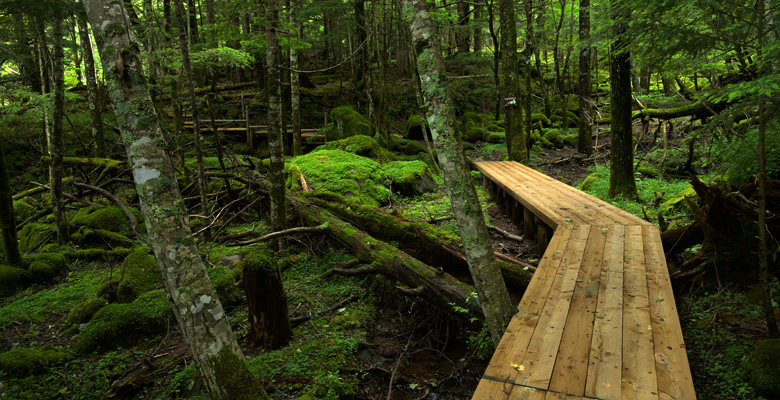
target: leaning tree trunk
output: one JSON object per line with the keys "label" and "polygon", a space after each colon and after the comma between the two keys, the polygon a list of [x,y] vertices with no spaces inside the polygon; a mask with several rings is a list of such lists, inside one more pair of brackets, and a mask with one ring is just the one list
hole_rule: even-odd
{"label": "leaning tree trunk", "polygon": [[94,35],[103,37],[99,50],[109,91],[114,107],[118,128],[127,151],[147,228],[149,245],[153,250],[174,312],[209,396],[215,399],[268,398],[259,382],[249,369],[230,328],[230,324],[210,282],[188,223],[187,211],[177,185],[174,168],[164,148],[165,144],[154,107],[141,68],[140,51],[134,35],[131,31],[121,3],[107,0],[83,0]]}
{"label": "leaning tree trunk", "polygon": [[9,182],[9,176],[4,151],[4,145],[0,142],[0,229],[2,230],[3,242],[5,250],[5,264],[15,266],[21,265],[22,260],[18,245],[17,230],[11,190]]}
{"label": "leaning tree trunk", "polygon": [[[278,53],[279,52],[278,33],[279,12],[278,0],[268,0],[266,6],[266,53],[268,80],[268,98],[269,102],[268,125],[268,137],[270,160],[269,176],[270,186],[270,223],[273,230],[278,231],[285,230],[287,225],[286,216],[283,138],[281,123],[281,88]],[[282,237],[276,241],[278,249],[284,248],[286,241]]]}
{"label": "leaning tree trunk", "polygon": [[79,31],[80,39],[83,50],[83,55],[85,70],[88,99],[91,121],[91,132],[95,147],[95,156],[100,157],[105,156],[106,152],[105,146],[103,125],[102,112],[98,103],[98,88],[96,80],[93,52],[88,32],[87,21],[82,15],[79,19]]}
{"label": "leaning tree trunk", "polygon": [[577,149],[580,154],[591,155],[593,151],[592,126],[593,115],[591,97],[591,70],[590,66],[591,62],[590,25],[590,0],[580,0],[579,11],[579,35],[580,39],[579,70],[579,111],[578,138]]}
{"label": "leaning tree trunk", "polygon": [[501,26],[500,31],[502,54],[504,62],[502,69],[503,81],[502,96],[505,102],[505,124],[507,147],[509,160],[524,163],[528,161],[528,156],[523,133],[523,114],[518,100],[520,96],[520,88],[518,76],[519,66],[517,52],[517,39],[514,4],[513,0],[499,0]]}
{"label": "leaning tree trunk", "polygon": [[611,116],[612,120],[611,129],[610,176],[608,193],[610,197],[621,196],[633,199],[637,198],[637,190],[633,172],[633,149],[632,144],[633,136],[631,118],[632,111],[631,76],[630,54],[626,32],[629,21],[629,11],[626,6],[617,1],[613,0],[611,4],[614,27],[614,40],[611,50],[610,72],[611,92]]}
{"label": "leaning tree trunk", "polygon": [[425,0],[404,0],[404,18],[410,25],[413,39],[419,52],[418,65],[421,83],[428,107],[428,120],[437,150],[446,186],[471,272],[493,341],[497,344],[514,312],[500,271],[495,260],[480,204],[463,151],[462,144],[456,133],[454,106],[447,83],[443,57],[437,31]]}
{"label": "leaning tree trunk", "polygon": [[64,103],[64,58],[62,18],[56,16],[53,23],[54,47],[53,63],[54,101],[51,135],[48,139],[48,150],[50,158],[49,171],[51,194],[51,199],[58,240],[61,244],[67,242],[69,238],[69,231],[68,222],[65,216],[63,197],[63,171],[62,162],[64,146],[63,133]]}

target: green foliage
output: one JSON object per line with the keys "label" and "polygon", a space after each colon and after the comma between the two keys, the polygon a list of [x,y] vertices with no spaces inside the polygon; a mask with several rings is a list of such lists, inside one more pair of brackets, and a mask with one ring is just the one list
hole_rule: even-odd
{"label": "green foliage", "polygon": [[94,351],[104,352],[119,347],[125,347],[139,344],[144,340],[164,331],[168,324],[168,320],[171,315],[170,307],[164,291],[161,289],[145,293],[129,304],[110,304],[97,311],[81,333],[75,339],[73,349],[78,353],[88,353]]}
{"label": "green foliage", "polygon": [[[738,186],[752,179],[758,172],[758,158],[756,153],[758,146],[758,137],[757,130],[749,130],[744,138],[734,138],[729,141],[720,141],[716,149],[720,163],[727,167],[728,182]],[[766,130],[765,148],[766,156],[767,176],[771,179],[780,179],[780,130],[772,128]]]}
{"label": "green foliage", "polygon": [[235,49],[228,47],[216,47],[197,52],[191,55],[192,68],[214,68],[227,67],[250,68],[255,58],[250,54],[239,49]]}
{"label": "green foliage", "polygon": [[42,348],[17,348],[0,354],[0,371],[13,376],[20,377],[43,373],[51,366],[64,363],[73,357],[69,353],[55,350],[51,346]]}

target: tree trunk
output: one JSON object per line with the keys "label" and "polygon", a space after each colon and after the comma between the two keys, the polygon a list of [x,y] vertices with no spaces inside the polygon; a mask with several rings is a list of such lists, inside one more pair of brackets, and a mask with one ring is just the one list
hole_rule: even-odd
{"label": "tree trunk", "polygon": [[198,168],[198,182],[202,216],[206,219],[209,215],[207,193],[207,184],[206,180],[200,129],[200,119],[198,106],[198,102],[193,82],[193,75],[190,63],[188,37],[184,17],[184,8],[181,0],[173,0],[175,4],[177,21],[179,25],[179,36],[182,55],[182,62],[187,81],[187,85],[189,93],[189,99],[193,124],[194,141]]}
{"label": "tree trunk", "polygon": [[122,139],[126,147],[148,232],[149,244],[153,250],[174,312],[209,396],[215,399],[255,398],[268,399],[260,383],[249,369],[230,328],[230,324],[209,280],[190,230],[186,211],[176,181],[174,168],[164,149],[164,141],[142,71],[139,50],[133,33],[125,29],[128,25],[121,3],[98,0],[83,0],[95,36],[104,38],[99,51]]}
{"label": "tree trunk", "polygon": [[253,346],[261,346],[267,349],[276,349],[287,345],[291,339],[292,335],[287,306],[287,301],[282,282],[280,269],[273,255],[258,251],[249,254],[240,262],[243,266],[243,273],[242,277],[247,298],[250,327],[248,334],[249,343]]}
{"label": "tree trunk", "polygon": [[[269,178],[270,184],[270,216],[269,221],[273,231],[280,231],[286,229],[287,225],[286,218],[283,139],[281,123],[281,87],[278,54],[279,49],[278,36],[278,28],[279,17],[278,0],[268,0],[266,6],[266,28],[265,32],[266,44],[266,56],[268,79],[268,96],[269,102],[268,125],[268,143],[270,158]],[[286,240],[281,238],[276,240],[276,248],[281,249],[285,247]]]}
{"label": "tree trunk", "polygon": [[368,52],[366,43],[367,38],[365,6],[365,0],[355,0],[353,4],[355,23],[356,44],[359,49],[356,56],[357,60],[357,64],[355,70],[355,75],[354,80],[357,85],[360,85],[365,76],[366,70]]}
{"label": "tree trunk", "polygon": [[404,0],[404,19],[410,24],[413,40],[419,50],[418,65],[421,82],[428,106],[428,120],[439,155],[439,160],[457,224],[460,232],[471,273],[494,343],[498,343],[514,311],[490,245],[490,241],[480,204],[465,158],[460,140],[456,134],[454,107],[447,84],[443,57],[434,22],[428,8],[426,0]]}
{"label": "tree trunk", "polygon": [[[300,94],[300,77],[297,71],[299,63],[298,58],[298,53],[294,46],[290,47],[290,60],[291,76],[290,80],[291,86],[291,118],[293,143],[292,144],[292,152],[293,156],[298,156],[303,154],[301,138],[301,117]],[[299,6],[297,2],[293,2],[291,5],[289,20],[292,27],[294,39],[301,40],[301,28],[298,19],[298,8]]]}
{"label": "tree trunk", "polygon": [[47,141],[48,145],[48,152],[50,157],[49,172],[51,192],[51,200],[59,244],[66,243],[69,239],[69,228],[65,213],[63,199],[63,187],[62,183],[63,175],[62,159],[64,147],[63,130],[64,106],[64,58],[62,17],[56,16],[53,23],[54,48],[53,63],[54,103],[51,134]]}
{"label": "tree trunk", "polygon": [[[189,38],[189,43],[197,43],[199,38],[199,33],[197,21],[197,12],[195,2],[195,0],[187,0],[187,28],[185,31],[189,32],[190,37]],[[177,6],[181,6],[180,2],[184,0],[172,0],[180,4]]]}
{"label": "tree trunk", "polygon": [[93,52],[90,39],[86,20],[82,17],[79,17],[79,31],[80,39],[83,50],[83,55],[88,99],[91,121],[91,132],[95,147],[95,156],[100,157],[106,154],[103,125],[102,111],[98,103],[98,88],[96,80]]}
{"label": "tree trunk", "polygon": [[591,56],[590,31],[590,0],[580,0],[579,9],[579,35],[580,41],[578,89],[579,93],[579,111],[578,138],[577,149],[579,153],[589,156],[593,153],[592,127],[593,117],[591,95],[591,79],[590,60]]}
{"label": "tree trunk", "polygon": [[523,130],[523,120],[522,109],[518,101],[520,97],[520,88],[518,76],[519,66],[517,52],[517,32],[514,5],[514,0],[499,0],[501,26],[500,31],[503,65],[502,71],[503,81],[502,96],[504,101],[506,141],[509,160],[524,163],[528,162],[528,157]]}
{"label": "tree trunk", "polygon": [[474,8],[473,15],[473,19],[476,23],[473,32],[473,51],[476,53],[482,53],[482,39],[481,16],[482,8],[485,4],[476,3],[472,5]]}
{"label": "tree trunk", "polygon": [[610,176],[608,193],[610,197],[621,196],[632,199],[637,199],[637,191],[633,171],[633,138],[631,118],[632,113],[631,82],[631,68],[629,47],[626,32],[630,16],[630,12],[627,7],[616,0],[612,0],[612,15],[614,26],[614,41],[611,48],[610,75],[611,91],[611,116],[612,120],[611,129]]}
{"label": "tree trunk", "polygon": [[469,3],[464,1],[458,1],[457,6],[458,21],[455,32],[458,54],[465,54],[469,52],[470,48],[470,40],[471,32],[468,31],[467,27],[469,24],[470,16],[469,12],[470,10]]}
{"label": "tree trunk", "polygon": [[530,153],[531,143],[531,127],[532,99],[533,89],[531,75],[532,70],[531,61],[533,57],[536,40],[534,31],[533,0],[526,0],[523,2],[526,21],[526,47],[524,51],[525,87],[523,104],[525,109],[525,147]]}
{"label": "tree trunk", "polygon": [[0,228],[2,231],[3,241],[5,252],[5,264],[12,266],[21,266],[22,260],[18,245],[17,230],[14,207],[13,206],[12,194],[9,182],[9,173],[4,152],[4,144],[0,143]]}

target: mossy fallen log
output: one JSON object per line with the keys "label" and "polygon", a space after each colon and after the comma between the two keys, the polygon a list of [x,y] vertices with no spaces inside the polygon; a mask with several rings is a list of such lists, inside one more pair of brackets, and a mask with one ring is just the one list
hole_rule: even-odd
{"label": "mossy fallen log", "polygon": [[[62,165],[73,166],[85,166],[100,167],[112,169],[118,169],[120,170],[129,169],[129,164],[125,161],[104,158],[90,157],[63,157]],[[51,157],[47,156],[43,156],[41,159],[43,163],[49,163]]]}

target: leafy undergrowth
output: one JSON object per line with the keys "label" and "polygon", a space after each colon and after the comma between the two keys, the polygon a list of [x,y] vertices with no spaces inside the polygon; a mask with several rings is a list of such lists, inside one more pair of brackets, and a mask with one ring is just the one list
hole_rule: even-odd
{"label": "leafy undergrowth", "polygon": [[750,385],[745,367],[746,359],[757,343],[766,337],[766,328],[760,307],[752,302],[752,296],[726,289],[713,292],[693,292],[679,299],[679,313],[697,397],[701,399],[764,399],[756,394]]}

